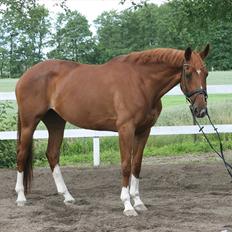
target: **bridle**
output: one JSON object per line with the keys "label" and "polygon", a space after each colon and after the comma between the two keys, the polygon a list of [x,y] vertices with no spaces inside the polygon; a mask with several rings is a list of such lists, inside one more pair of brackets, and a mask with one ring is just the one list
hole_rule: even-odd
{"label": "bridle", "polygon": [[[232,178],[232,165],[227,162],[225,158],[223,150],[223,146],[221,138],[217,128],[216,128],[211,119],[209,115],[208,111],[206,111],[206,114],[210,123],[214,130],[216,134],[217,139],[219,143],[219,150],[217,150],[208,137],[204,131],[204,126],[201,126],[193,112],[193,106],[196,99],[198,95],[203,94],[205,98],[205,100],[206,102],[208,97],[206,89],[200,88],[201,89],[197,89],[191,92],[187,92],[187,81],[186,72],[185,67],[187,66],[192,67],[198,74],[198,71],[195,67],[189,64],[184,61],[183,65],[182,74],[181,78],[183,82],[184,88],[186,91],[186,92],[183,91],[184,94],[186,98],[190,103],[190,109],[194,122],[194,124],[198,126],[199,128],[199,132],[202,132],[203,135],[211,148],[222,160],[227,171],[231,178]],[[192,102],[191,97],[195,95],[197,96],[195,98]],[[204,67],[200,69],[199,68],[200,72]]]}
{"label": "bridle", "polygon": [[[195,67],[189,64],[184,61],[183,65],[181,78],[183,81],[184,88],[186,91],[187,92],[183,91],[183,92],[187,100],[187,101],[191,103],[191,105],[193,105],[198,95],[199,95],[203,94],[205,98],[205,100],[206,102],[208,97],[206,89],[200,88],[197,89],[193,91],[189,92],[187,90],[187,83],[186,70],[185,68],[186,66],[191,67],[198,73],[198,71]],[[195,98],[192,102],[191,97],[193,96],[195,95]],[[204,67],[200,69],[199,68],[200,72]]]}

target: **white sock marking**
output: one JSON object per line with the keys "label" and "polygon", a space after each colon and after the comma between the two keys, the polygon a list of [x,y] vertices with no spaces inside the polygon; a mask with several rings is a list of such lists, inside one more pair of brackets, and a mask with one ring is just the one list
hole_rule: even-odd
{"label": "white sock marking", "polygon": [[63,195],[65,199],[64,202],[74,202],[75,200],[71,195],[68,190],[63,179],[63,178],[59,165],[57,164],[54,169],[52,174],[57,188],[58,193],[62,194]]}
{"label": "white sock marking", "polygon": [[16,193],[18,194],[16,202],[19,203],[24,203],[26,202],[26,198],[24,193],[24,189],[23,180],[24,172],[18,172],[17,170],[17,179],[15,189]]}
{"label": "white sock marking", "polygon": [[122,187],[121,194],[121,196],[120,197],[124,205],[124,212],[130,210],[134,210],[133,206],[131,205],[130,198],[129,190],[129,186],[127,187]]}
{"label": "white sock marking", "polygon": [[134,201],[134,207],[138,206],[139,205],[144,205],[144,204],[141,200],[139,194],[139,179],[135,177],[132,174],[131,178],[130,193],[131,196]]}

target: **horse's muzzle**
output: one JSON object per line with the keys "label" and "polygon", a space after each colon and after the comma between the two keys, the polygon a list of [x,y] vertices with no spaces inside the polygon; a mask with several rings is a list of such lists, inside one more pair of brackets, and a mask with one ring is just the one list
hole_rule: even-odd
{"label": "horse's muzzle", "polygon": [[199,107],[192,106],[192,111],[194,115],[198,118],[204,118],[202,117],[206,116],[207,112],[207,107],[203,108],[199,108]]}

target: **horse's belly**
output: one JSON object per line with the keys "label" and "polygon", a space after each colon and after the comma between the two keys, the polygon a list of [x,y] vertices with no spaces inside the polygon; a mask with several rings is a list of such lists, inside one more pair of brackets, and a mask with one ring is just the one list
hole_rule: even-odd
{"label": "horse's belly", "polygon": [[81,128],[97,130],[103,130],[116,131],[116,117],[113,116],[102,109],[97,111],[89,109],[77,107],[63,107],[61,110],[59,107],[54,109],[65,121],[69,122],[74,125]]}

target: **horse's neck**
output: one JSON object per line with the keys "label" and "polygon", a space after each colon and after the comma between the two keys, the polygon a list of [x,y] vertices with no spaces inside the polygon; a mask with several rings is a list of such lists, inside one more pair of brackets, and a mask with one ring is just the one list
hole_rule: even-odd
{"label": "horse's neck", "polygon": [[160,64],[154,65],[153,63],[153,67],[148,67],[147,70],[147,77],[144,77],[149,81],[150,85],[150,94],[151,92],[150,98],[154,101],[158,100],[170,90],[180,82],[180,76],[181,68],[179,67],[170,67],[164,64]]}
{"label": "horse's neck", "polygon": [[161,78],[158,79],[158,82],[160,87],[159,96],[157,97],[162,97],[164,95],[175,86],[179,83],[180,83],[180,70],[176,68],[171,69],[170,67],[169,71],[163,73],[163,76],[161,73]]}

